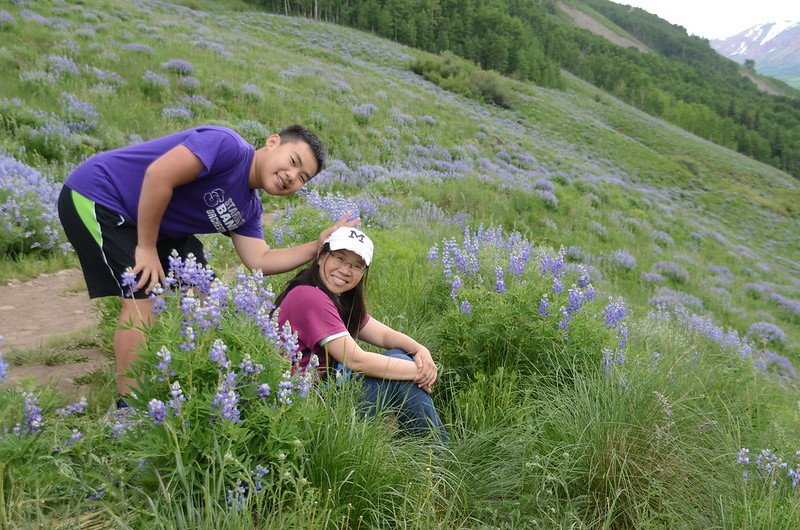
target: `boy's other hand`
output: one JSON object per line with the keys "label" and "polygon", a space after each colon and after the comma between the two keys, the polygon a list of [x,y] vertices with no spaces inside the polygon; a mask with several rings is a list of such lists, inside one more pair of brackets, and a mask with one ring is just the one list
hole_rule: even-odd
{"label": "boy's other hand", "polygon": [[149,294],[158,282],[163,284],[165,278],[165,274],[161,265],[156,247],[147,247],[137,246],[135,250],[135,264],[132,270],[134,275],[140,275],[139,279],[133,291],[137,291],[146,286],[145,292]]}

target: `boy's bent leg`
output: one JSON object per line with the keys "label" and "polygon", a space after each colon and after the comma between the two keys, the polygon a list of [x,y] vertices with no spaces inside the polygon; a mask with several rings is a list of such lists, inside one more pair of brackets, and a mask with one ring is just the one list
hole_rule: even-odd
{"label": "boy's bent leg", "polygon": [[155,321],[156,316],[153,312],[152,303],[150,299],[140,299],[122,298],[122,306],[116,331],[114,337],[114,348],[116,364],[117,384],[118,393],[123,396],[130,394],[132,389],[135,389],[135,380],[129,376],[130,368],[132,362],[140,358],[135,352],[145,339],[144,327],[151,324]]}
{"label": "boy's bent leg", "polygon": [[[371,377],[364,377],[363,382],[366,410],[367,414],[374,414],[378,409],[388,408],[396,410],[401,428],[415,435],[422,436],[433,434],[444,445],[449,445],[449,437],[429,394],[420,388],[412,381],[390,380]],[[388,350],[383,354],[391,357],[412,360],[406,353],[398,349]]]}

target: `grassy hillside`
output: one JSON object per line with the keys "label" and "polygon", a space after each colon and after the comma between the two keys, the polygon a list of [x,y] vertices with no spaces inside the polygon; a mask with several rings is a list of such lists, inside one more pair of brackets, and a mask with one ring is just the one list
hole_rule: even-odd
{"label": "grassy hillside", "polygon": [[[251,395],[244,423],[206,422],[218,375],[190,376],[216,338],[226,340],[233,358],[247,352],[278,371],[277,355],[252,319],[226,313],[223,329],[198,335],[197,347],[181,354],[181,310],[173,305],[149,334],[136,426],[104,416],[111,397],[100,383],[83,417],[58,415],[64,399],[50,391],[0,391],[0,526],[73,526],[79,520],[120,527],[392,528],[659,527],[797,527],[794,498],[797,383],[794,364],[800,357],[800,189],[795,178],[653,118],[566,73],[565,90],[546,89],[506,79],[514,100],[511,110],[488,106],[443,90],[413,73],[408,66],[420,52],[356,31],[314,21],[265,14],[238,2],[0,2],[0,217],[7,229],[0,237],[3,279],[62,264],[57,220],[52,218],[54,192],[73,166],[92,153],[204,123],[229,125],[255,144],[288,123],[299,122],[319,132],[328,146],[330,162],[301,195],[284,201],[265,196],[265,210],[278,213],[267,225],[268,243],[280,246],[308,240],[342,211],[357,209],[378,246],[369,286],[373,314],[428,344],[443,368],[435,397],[452,432],[453,444],[444,454],[392,436],[382,422],[354,422],[346,397],[261,407]],[[162,345],[174,352],[175,371],[188,399],[186,417],[155,425],[146,409],[150,399],[167,400],[170,390],[155,368]],[[215,270],[228,270],[238,262],[224,237],[207,236]],[[29,421],[37,406],[46,417],[42,429]],[[241,277],[230,282],[250,288],[261,280]],[[272,470],[266,479],[251,473],[259,465]],[[458,265],[473,256],[478,270]],[[266,280],[277,292],[283,278]]]}

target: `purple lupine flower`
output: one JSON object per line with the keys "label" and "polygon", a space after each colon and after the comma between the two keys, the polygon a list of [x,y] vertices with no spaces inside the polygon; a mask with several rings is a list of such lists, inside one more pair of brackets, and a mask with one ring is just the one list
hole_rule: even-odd
{"label": "purple lupine flower", "polygon": [[6,28],[16,23],[16,21],[12,15],[3,9],[0,13],[0,28]]}
{"label": "purple lupine flower", "polygon": [[270,309],[266,307],[262,307],[254,318],[263,336],[276,343],[280,342],[280,334],[278,322],[278,316],[279,310],[272,313]]}
{"label": "purple lupine flower", "polygon": [[50,69],[58,74],[62,74],[79,75],[80,72],[78,67],[74,60],[69,57],[60,55],[53,54],[48,56],[47,60]]}
{"label": "purple lupine flower", "polygon": [[191,92],[197,89],[202,85],[199,79],[193,76],[188,75],[183,77],[179,78],[178,83],[181,87],[189,92]]}
{"label": "purple lupine flower", "polygon": [[658,273],[650,272],[646,272],[641,275],[642,280],[647,283],[664,283],[664,276]]}
{"label": "purple lupine flower", "polygon": [[550,316],[551,304],[547,297],[547,293],[540,299],[537,312],[539,316],[546,318]]}
{"label": "purple lupine flower", "polygon": [[495,284],[495,290],[499,293],[505,293],[506,289],[504,277],[504,271],[502,267],[495,267],[495,275],[496,279]]}
{"label": "purple lupine flower", "polygon": [[374,104],[370,103],[364,103],[366,104],[355,105],[351,106],[351,113],[353,114],[357,121],[364,122],[370,118],[374,114],[379,110]]}
{"label": "purple lupine flower", "polygon": [[255,489],[255,493],[261,491],[263,487],[262,479],[270,472],[269,468],[257,464],[252,473],[254,482]]}
{"label": "purple lupine flower", "polygon": [[742,448],[737,454],[737,459],[735,464],[750,464],[750,450],[747,448]]}
{"label": "purple lupine flower", "polygon": [[677,307],[684,307],[688,306],[698,308],[703,308],[703,303],[701,299],[689,294],[663,287],[656,290],[656,295],[650,298],[649,304],[662,309],[673,309]]}
{"label": "purple lupine flower", "polygon": [[770,296],[780,307],[788,312],[794,316],[800,316],[800,301],[783,296],[777,293],[772,293]]}
{"label": "purple lupine flower", "polygon": [[66,445],[70,446],[78,442],[84,438],[84,434],[78,430],[77,429],[73,429],[73,431],[71,435],[69,440]]}
{"label": "purple lupine flower", "polygon": [[459,308],[462,313],[466,315],[470,315],[471,313],[472,307],[470,302],[466,300],[463,300],[460,304]]}
{"label": "purple lupine flower", "polygon": [[662,231],[654,230],[652,234],[654,241],[658,244],[664,246],[670,246],[675,243],[674,239],[668,234]]}
{"label": "purple lupine flower", "polygon": [[65,118],[65,123],[72,132],[78,132],[83,133],[92,131],[98,126],[99,114],[95,108],[89,103],[81,100],[72,94],[68,93],[62,93],[62,101]]}
{"label": "purple lupine flower", "polygon": [[260,100],[264,98],[264,93],[259,86],[253,83],[243,83],[240,88],[241,88],[241,94],[249,98],[253,99]]}
{"label": "purple lupine flower", "polygon": [[564,306],[559,309],[562,316],[557,325],[557,327],[563,331],[563,339],[568,341],[568,333],[570,328],[569,323],[570,325],[571,315]]}
{"label": "purple lupine flower", "polygon": [[459,276],[455,276],[451,284],[451,289],[450,296],[452,300],[456,300],[458,291],[463,288],[463,282]]}
{"label": "purple lupine flower", "polygon": [[602,353],[601,366],[606,374],[610,375],[613,368],[614,353],[611,349],[607,348],[603,348]]}
{"label": "purple lupine flower", "polygon": [[289,371],[283,372],[282,378],[278,385],[279,389],[277,393],[279,403],[290,405],[293,401],[291,397],[294,391],[293,374]]}
{"label": "purple lupine flower", "polygon": [[169,86],[169,79],[166,77],[151,71],[146,71],[142,78],[149,87],[154,88],[163,88]]}
{"label": "purple lupine flower", "polygon": [[229,510],[238,512],[243,509],[247,494],[247,489],[241,481],[238,481],[235,488],[227,490],[226,499],[226,504],[230,507]]}
{"label": "purple lupine flower", "polygon": [[572,286],[567,293],[568,300],[566,310],[570,315],[573,315],[579,311],[584,302],[583,294],[576,286]]}
{"label": "purple lupine flower", "polygon": [[231,366],[226,356],[227,347],[221,339],[216,339],[210,349],[209,354],[210,360],[218,365],[218,370],[220,373],[223,369],[227,369]]}
{"label": "purple lupine flower", "polygon": [[105,494],[105,489],[101,487],[96,489],[93,493],[87,496],[87,500],[90,501],[95,501],[99,500],[103,498]]}
{"label": "purple lupine flower", "polygon": [[180,333],[184,338],[184,342],[180,346],[181,349],[188,351],[194,349],[195,345],[195,333],[193,327],[189,326],[182,329]]}
{"label": "purple lupine flower", "polygon": [[111,413],[109,418],[112,422],[111,429],[111,435],[113,439],[117,439],[128,431],[133,429],[140,421],[136,418],[137,412],[133,407],[127,407],[115,411]]}
{"label": "purple lupine flower", "polygon": [[84,396],[82,399],[77,402],[70,404],[65,407],[55,409],[55,412],[63,417],[67,417],[76,414],[83,414],[88,406],[88,402]]}
{"label": "purple lupine flower", "polygon": [[155,285],[148,297],[151,300],[153,313],[157,315],[163,313],[167,308],[167,303],[163,295],[164,294],[164,290],[159,283]]}
{"label": "purple lupine flower", "polygon": [[755,465],[760,477],[766,481],[769,481],[774,487],[777,483],[776,475],[779,469],[784,469],[788,466],[778,455],[771,450],[765,449],[760,452],[755,461]]}
{"label": "purple lupine flower", "polygon": [[767,322],[756,322],[749,327],[747,331],[747,335],[757,341],[770,344],[784,344],[787,342],[788,338],[786,334],[781,328],[774,324]]}
{"label": "purple lupine flower", "polygon": [[194,292],[190,290],[186,292],[181,300],[182,321],[184,325],[190,325],[197,321],[197,315],[200,303],[194,296]]}
{"label": "purple lupine flower", "polygon": [[609,257],[609,261],[612,266],[627,271],[633,270],[637,264],[637,259],[625,250],[615,250]]}
{"label": "purple lupine flower", "polygon": [[168,404],[169,407],[173,409],[173,412],[176,417],[180,417],[181,415],[182,404],[186,401],[186,397],[184,395],[181,387],[179,381],[174,381],[171,385],[170,394],[171,398]]}
{"label": "purple lupine flower", "polygon": [[562,249],[554,256],[548,254],[543,256],[540,263],[541,274],[545,277],[561,278],[563,274],[565,265],[564,260],[564,250]]}
{"label": "purple lupine flower", "polygon": [[134,296],[133,295],[134,289],[137,283],[137,279],[135,275],[130,267],[128,267],[125,272],[122,273],[121,278],[121,284],[124,289],[125,294],[130,297]]}
{"label": "purple lupine flower", "polygon": [[150,46],[143,44],[131,43],[127,43],[120,46],[124,49],[141,53],[150,54],[154,53],[154,49]]}
{"label": "purple lupine flower", "polygon": [[675,262],[669,261],[662,261],[656,263],[654,266],[655,272],[659,273],[665,277],[669,278],[677,282],[685,283],[689,277],[688,272]]}
{"label": "purple lupine flower", "polygon": [[239,131],[240,135],[247,139],[253,143],[262,143],[269,135],[269,129],[260,122],[255,120],[244,120],[238,124],[237,129]]}
{"label": "purple lupine flower", "polygon": [[623,298],[612,299],[612,298],[604,310],[603,315],[606,328],[611,329],[618,329],[626,315],[626,309]]}
{"label": "purple lupine flower", "polygon": [[154,425],[158,425],[164,422],[168,413],[166,405],[161,401],[155,398],[150,400],[148,404],[148,411],[147,415],[151,420]]}
{"label": "purple lupine flower", "polygon": [[617,347],[619,353],[627,345],[628,335],[628,328],[626,324],[622,324],[618,326],[617,331],[620,339]]}
{"label": "purple lupine flower", "polygon": [[520,277],[524,272],[524,270],[527,260],[524,259],[524,255],[520,253],[512,252],[509,259],[509,271],[515,276]]}
{"label": "purple lupine flower", "polygon": [[171,59],[161,64],[161,68],[171,72],[176,73],[180,75],[189,75],[194,72],[194,66],[186,60],[180,59]]}
{"label": "purple lupine flower", "polygon": [[245,354],[241,362],[238,366],[241,371],[245,376],[249,376],[253,378],[257,377],[264,369],[264,367],[262,364],[258,364],[253,361],[249,354]]}
{"label": "purple lupine flower", "polygon": [[281,330],[279,343],[283,350],[283,355],[293,363],[300,361],[301,353],[298,341],[297,333],[292,330],[290,323],[286,321]]}
{"label": "purple lupine flower", "polygon": [[212,401],[212,405],[219,408],[221,418],[232,421],[236,423],[241,423],[240,414],[238,407],[239,399],[239,395],[236,391],[236,372],[228,372],[222,380]]}
{"label": "purple lupine flower", "polygon": [[265,384],[262,384],[258,385],[258,396],[262,398],[265,398],[271,395],[272,392],[269,384],[263,383]]}
{"label": "purple lupine flower", "polygon": [[164,381],[167,377],[174,376],[175,372],[170,369],[170,363],[172,359],[171,353],[166,346],[162,346],[160,350],[156,353],[156,357],[159,359],[159,363],[155,367],[163,374],[158,377],[158,381]]}
{"label": "purple lupine flower", "polygon": [[565,249],[565,259],[570,262],[587,263],[591,262],[593,258],[591,254],[580,247],[576,246],[570,246]]}
{"label": "purple lupine flower", "polygon": [[182,105],[174,104],[170,104],[162,109],[161,115],[166,118],[187,119],[193,117],[192,111],[186,107]]}
{"label": "purple lupine flower", "polygon": [[16,435],[29,434],[34,434],[40,431],[44,425],[41,406],[40,408],[38,404],[38,397],[29,392],[23,392],[24,402],[24,419],[22,424],[16,424],[12,432]]}
{"label": "purple lupine flower", "polygon": [[[9,367],[8,363],[4,361],[2,354],[0,351],[0,383],[2,383],[4,379],[8,376],[8,371]],[[0,344],[3,340],[3,335],[0,335]]]}

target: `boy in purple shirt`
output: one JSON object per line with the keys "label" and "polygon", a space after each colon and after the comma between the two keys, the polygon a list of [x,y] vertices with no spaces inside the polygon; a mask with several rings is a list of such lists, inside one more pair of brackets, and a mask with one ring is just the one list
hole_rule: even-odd
{"label": "boy in purple shirt", "polygon": [[[257,190],[262,189],[271,195],[284,196],[295,193],[323,168],[325,155],[323,145],[315,135],[300,126],[293,125],[268,138],[263,148],[255,149],[230,128],[212,126],[201,126],[143,143],[97,154],[78,166],[65,182],[59,200],[59,216],[68,238],[79,257],[90,297],[117,296],[122,297],[122,306],[114,342],[117,371],[117,388],[121,396],[128,394],[134,382],[127,374],[136,349],[144,338],[141,328],[156,319],[148,296],[157,283],[163,283],[170,253],[175,249],[182,258],[192,253],[200,264],[206,264],[202,244],[195,234],[219,232],[229,236],[244,266],[271,274],[285,272],[310,261],[331,231],[345,224],[344,218],[321,234],[319,240],[286,249],[271,249],[264,241],[261,225],[262,207]],[[122,275],[130,269],[137,279],[133,289],[126,289],[121,283]]]}

